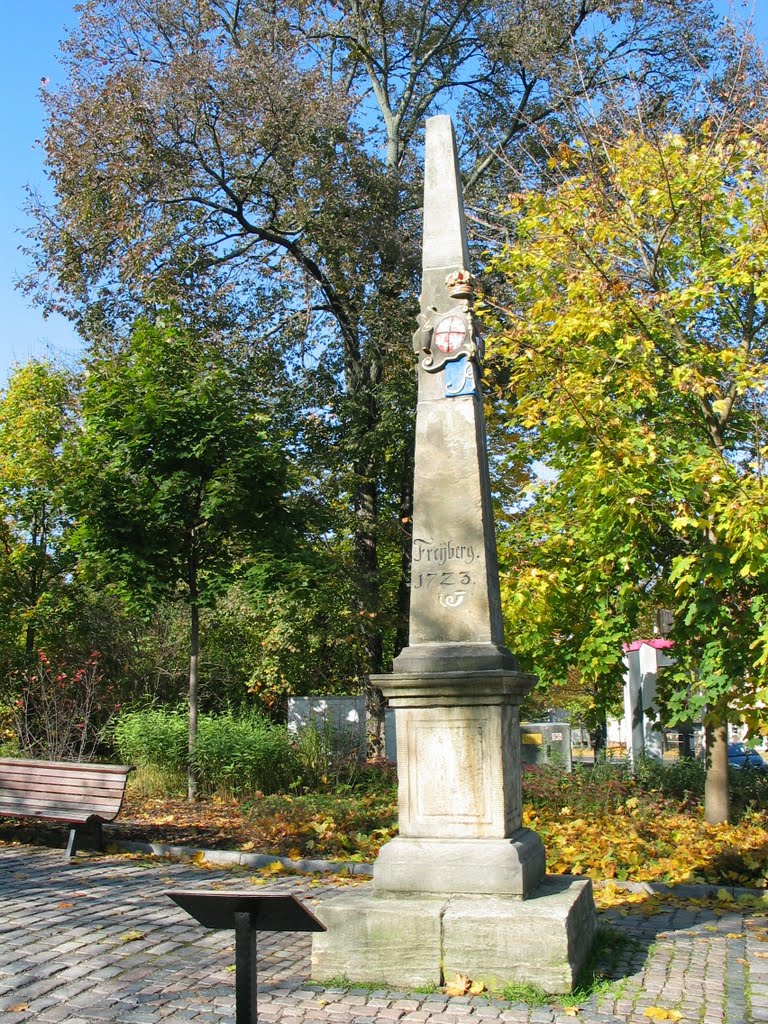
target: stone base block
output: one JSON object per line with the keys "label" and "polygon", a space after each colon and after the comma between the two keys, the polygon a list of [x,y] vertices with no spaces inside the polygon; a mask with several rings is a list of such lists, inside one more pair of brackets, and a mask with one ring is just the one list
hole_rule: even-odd
{"label": "stone base block", "polygon": [[400,836],[382,847],[374,864],[374,879],[377,892],[455,894],[481,894],[526,897],[532,894],[544,878],[546,860],[544,847],[538,835],[530,829],[520,829],[512,837],[505,839],[425,839]]}
{"label": "stone base block", "polygon": [[548,993],[566,993],[572,991],[578,974],[590,954],[596,931],[596,914],[590,881],[550,875],[530,900],[518,901],[495,897],[466,898],[457,896],[448,903],[443,918],[443,968],[446,978],[458,973],[484,983],[491,990],[497,990],[510,983],[534,984]]}
{"label": "stone base block", "polygon": [[396,988],[441,985],[456,972],[484,982],[493,992],[510,983],[533,984],[552,993],[572,992],[578,973],[590,954],[596,927],[596,916],[590,880],[549,875],[529,900],[500,896],[409,896],[356,890],[336,897],[313,910],[329,931],[312,935],[312,978],[319,982],[344,977],[351,982],[380,983]]}
{"label": "stone base block", "polygon": [[445,898],[413,897],[407,899],[382,897],[366,891],[356,890],[341,895],[313,908],[313,912],[327,928],[327,933],[313,933],[311,974],[313,979],[323,982],[333,979],[345,978],[352,982],[377,983],[396,988],[437,985],[441,984],[441,961],[440,957],[442,918],[446,905]]}

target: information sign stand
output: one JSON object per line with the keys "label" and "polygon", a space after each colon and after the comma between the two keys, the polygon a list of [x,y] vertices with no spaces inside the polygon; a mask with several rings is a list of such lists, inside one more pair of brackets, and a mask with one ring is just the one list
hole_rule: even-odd
{"label": "information sign stand", "polygon": [[165,893],[203,926],[214,929],[235,929],[235,952],[236,1024],[257,1024],[257,931],[296,931],[313,932],[326,931],[325,926],[293,895],[197,890],[170,890]]}

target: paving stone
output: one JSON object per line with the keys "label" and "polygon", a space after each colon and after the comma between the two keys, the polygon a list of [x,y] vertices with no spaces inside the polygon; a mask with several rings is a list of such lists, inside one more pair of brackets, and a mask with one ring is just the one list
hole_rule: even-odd
{"label": "paving stone", "polygon": [[[225,871],[164,862],[140,868],[119,858],[91,857],[64,865],[61,851],[0,846],[0,921],[14,921],[13,929],[0,926],[0,1012],[4,1024],[230,1024],[234,1012],[233,941],[230,933],[200,929],[164,896],[167,888],[248,888],[248,878]],[[649,917],[604,913],[601,920],[635,940],[639,946],[610,967],[621,988],[583,1002],[578,1017],[582,1024],[648,1024],[643,1011],[653,1005],[682,1009],[687,1019],[705,1024],[768,1024],[768,961],[756,956],[767,948],[755,939],[740,911],[730,910],[721,918],[705,906],[693,904]],[[494,998],[448,997],[441,993],[417,994],[401,991],[327,988],[309,981],[309,937],[271,933],[259,941],[259,1008],[263,1024],[469,1024],[472,1018],[488,1024],[559,1024],[571,1019],[558,1003],[535,1008]],[[285,876],[270,882],[269,891],[291,892],[304,899],[324,899],[338,891],[332,882],[309,889],[306,876]],[[73,902],[77,908],[50,914],[51,893],[55,902]],[[124,942],[120,937],[132,931],[144,932],[141,942]],[[28,1003],[29,1011],[12,1013],[8,1007]]]}

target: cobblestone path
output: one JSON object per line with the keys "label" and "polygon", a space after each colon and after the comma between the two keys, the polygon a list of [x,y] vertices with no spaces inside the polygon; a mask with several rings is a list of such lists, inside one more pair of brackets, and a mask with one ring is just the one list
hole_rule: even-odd
{"label": "cobblestone path", "polygon": [[[118,856],[86,857],[67,864],[61,851],[0,845],[0,1022],[51,1024],[217,1024],[234,1020],[233,933],[203,930],[165,895],[166,889],[191,887],[293,892],[311,908],[349,882],[309,876],[275,876]],[[472,998],[387,990],[376,991],[319,986],[308,982],[310,937],[302,934],[259,934],[259,1018],[266,1024],[465,1024],[472,1021],[508,1024],[564,1024],[577,1019],[585,1024],[650,1024],[645,1011],[653,1007],[682,1014],[682,1020],[710,1024],[768,1024],[768,915],[755,904],[702,899],[705,889],[691,887],[645,905],[618,904],[600,914],[606,981],[574,1011],[557,1003],[537,1007],[480,996]]]}

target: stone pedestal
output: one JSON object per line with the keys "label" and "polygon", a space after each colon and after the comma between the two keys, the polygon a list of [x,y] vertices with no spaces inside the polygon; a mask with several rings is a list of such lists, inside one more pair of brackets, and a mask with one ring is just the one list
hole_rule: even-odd
{"label": "stone pedestal", "polygon": [[377,892],[480,893],[523,897],[532,893],[545,874],[545,853],[538,835],[522,827],[519,727],[519,703],[536,680],[525,673],[500,670],[465,672],[436,672],[417,675],[398,673],[374,678],[395,710],[398,740],[399,837],[382,849],[373,868]]}
{"label": "stone pedestal", "polygon": [[506,702],[493,705],[440,704],[435,706],[396,708],[396,723],[399,747],[398,760],[399,830],[401,836],[428,838],[504,838],[521,826],[521,812],[519,722],[517,707]]}
{"label": "stone pedestal", "polygon": [[316,912],[329,931],[313,937],[312,976],[318,981],[346,976],[351,982],[379,983],[395,987],[439,985],[457,972],[497,990],[510,983],[532,983],[552,993],[570,992],[592,946],[597,921],[589,880],[545,877],[545,850],[537,833],[522,827],[519,731],[519,703],[534,679],[520,672],[493,670],[485,672],[434,673],[417,676],[404,674],[376,677],[397,714],[400,835],[382,848],[374,865],[373,891],[352,891],[321,905]]}

